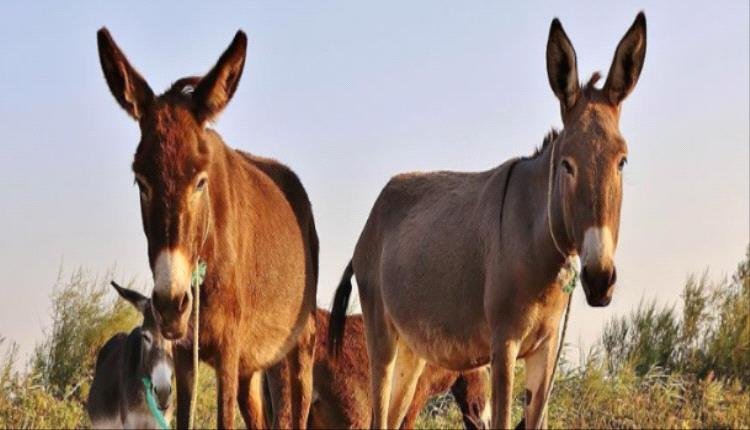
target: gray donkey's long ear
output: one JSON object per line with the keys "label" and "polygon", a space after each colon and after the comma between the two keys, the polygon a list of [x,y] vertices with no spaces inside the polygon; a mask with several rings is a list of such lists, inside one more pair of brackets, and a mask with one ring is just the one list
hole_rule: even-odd
{"label": "gray donkey's long ear", "polygon": [[556,17],[551,23],[546,51],[546,64],[549,83],[554,93],[560,102],[563,115],[574,106],[580,94],[578,75],[576,54],[574,49],[559,20]]}
{"label": "gray donkey's long ear", "polygon": [[622,102],[634,88],[641,73],[645,58],[647,37],[645,16],[644,12],[639,12],[634,22],[622,39],[618,46],[609,72],[603,90],[610,102],[616,106]]}
{"label": "gray donkey's long ear", "polygon": [[128,289],[117,284],[116,282],[112,281],[111,284],[116,290],[121,297],[133,305],[141,314],[145,313],[149,299],[138,292],[133,290]]}

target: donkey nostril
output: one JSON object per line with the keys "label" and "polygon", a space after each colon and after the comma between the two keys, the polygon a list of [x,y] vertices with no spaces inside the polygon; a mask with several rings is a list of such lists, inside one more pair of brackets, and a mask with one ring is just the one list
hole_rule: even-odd
{"label": "donkey nostril", "polygon": [[615,284],[617,280],[617,274],[616,267],[613,267],[610,277],[608,286],[611,286]]}
{"label": "donkey nostril", "polygon": [[189,303],[189,297],[187,293],[184,293],[179,303],[178,309],[180,313],[182,313],[186,310]]}

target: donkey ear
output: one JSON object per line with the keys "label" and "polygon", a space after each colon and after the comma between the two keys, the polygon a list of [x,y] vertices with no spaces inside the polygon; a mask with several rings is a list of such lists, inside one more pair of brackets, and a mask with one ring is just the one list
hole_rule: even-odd
{"label": "donkey ear", "polygon": [[580,91],[577,68],[577,60],[575,51],[559,20],[556,17],[552,22],[550,28],[546,52],[546,59],[548,78],[551,87],[556,96],[560,101],[563,112],[573,107],[579,96]]}
{"label": "donkey ear", "polygon": [[119,285],[115,282],[111,280],[111,284],[116,290],[121,297],[133,305],[142,315],[145,311],[148,303],[148,298],[136,291],[128,289]]}
{"label": "donkey ear", "polygon": [[194,113],[198,121],[202,124],[215,118],[226,106],[236,91],[243,69],[245,61],[247,44],[247,37],[244,32],[239,30],[230,45],[221,56],[215,66],[201,80],[193,93]]}
{"label": "donkey ear", "polygon": [[102,27],[97,33],[98,50],[101,66],[106,80],[111,92],[122,108],[134,119],[139,120],[143,115],[146,107],[154,99],[154,93],[146,82],[136,70],[132,67],[123,53],[115,43],[106,27]]}
{"label": "donkey ear", "polygon": [[619,105],[635,87],[644,63],[646,51],[646,20],[644,12],[639,12],[634,22],[618,45],[607,79],[603,88],[604,93],[613,105]]}

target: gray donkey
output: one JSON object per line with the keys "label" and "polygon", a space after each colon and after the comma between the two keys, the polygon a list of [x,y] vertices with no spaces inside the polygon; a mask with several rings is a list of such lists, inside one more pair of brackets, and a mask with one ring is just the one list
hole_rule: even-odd
{"label": "gray donkey", "polygon": [[172,350],[172,342],[163,337],[154,319],[150,299],[137,292],[122,287],[112,282],[119,295],[133,305],[143,316],[143,323],[128,334],[118,333],[108,340],[98,353],[94,378],[87,402],[87,411],[94,428],[160,428],[159,422],[155,419],[147,404],[147,389],[150,389],[156,405],[168,424],[173,409],[171,400],[173,367]]}

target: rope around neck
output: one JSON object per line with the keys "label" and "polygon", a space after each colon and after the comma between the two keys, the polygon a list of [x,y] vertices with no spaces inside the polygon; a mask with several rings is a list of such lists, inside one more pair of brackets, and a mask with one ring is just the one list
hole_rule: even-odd
{"label": "rope around neck", "polygon": [[156,421],[160,429],[164,430],[168,430],[169,426],[165,419],[163,415],[157,406],[156,402],[153,395],[153,389],[152,382],[150,378],[145,375],[142,379],[142,384],[144,385],[145,395],[147,406],[151,414]]}
{"label": "rope around neck", "polygon": [[193,343],[192,348],[193,370],[193,385],[189,407],[188,428],[193,430],[194,426],[195,410],[197,401],[198,383],[199,353],[199,335],[200,287],[203,283],[207,270],[207,266],[206,262],[200,259],[200,254],[207,240],[212,217],[211,206],[211,201],[206,187],[205,194],[207,200],[208,214],[202,239],[198,254],[195,261],[194,270],[191,276],[191,288],[193,288],[194,301],[193,313],[194,317],[193,328]]}
{"label": "rope around neck", "polygon": [[564,344],[564,340],[568,325],[572,300],[572,294],[578,281],[578,260],[576,256],[563,251],[555,236],[553,228],[551,204],[554,180],[554,161],[556,142],[555,138],[551,143],[551,150],[549,166],[549,175],[547,195],[547,210],[548,228],[550,236],[555,247],[559,254],[564,258],[565,262],[558,275],[558,281],[562,282],[563,290],[568,296],[562,330],[548,387],[544,399],[541,410],[534,425],[534,428],[540,428],[543,419],[547,412],[547,408],[553,387],[556,372],[559,362]]}

